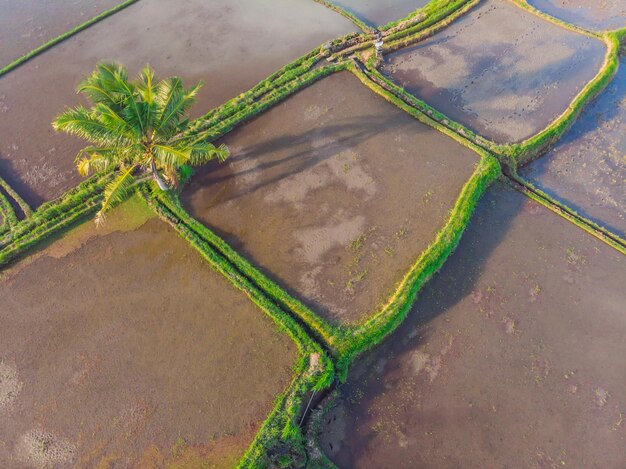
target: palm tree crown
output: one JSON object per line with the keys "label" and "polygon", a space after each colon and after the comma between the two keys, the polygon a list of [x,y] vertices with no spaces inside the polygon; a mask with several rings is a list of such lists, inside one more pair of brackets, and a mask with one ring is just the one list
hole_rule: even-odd
{"label": "palm tree crown", "polygon": [[85,94],[92,103],[91,110],[81,106],[69,109],[57,117],[53,123],[54,130],[67,132],[90,141],[92,145],[80,150],[75,161],[77,168],[81,175],[86,176],[93,172],[117,170],[116,178],[105,187],[103,204],[96,217],[96,222],[101,224],[107,210],[114,204],[124,199],[133,185],[139,173],[149,174],[163,191],[178,185],[177,170],[182,165],[199,165],[216,158],[223,162],[230,154],[225,145],[217,147],[201,139],[185,133],[189,120],[185,115],[193,104],[201,84],[185,90],[179,77],[171,77],[155,83],[153,71],[147,65],[135,81],[129,81],[127,70],[121,65],[110,63],[99,63],[91,76],[78,85],[77,91]]}

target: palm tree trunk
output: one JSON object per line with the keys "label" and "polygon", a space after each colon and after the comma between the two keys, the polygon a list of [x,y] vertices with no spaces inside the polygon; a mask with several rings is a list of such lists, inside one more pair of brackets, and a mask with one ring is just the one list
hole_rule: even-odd
{"label": "palm tree trunk", "polygon": [[159,174],[155,164],[154,160],[151,160],[151,172],[154,179],[159,187],[162,191],[166,191],[170,189],[169,188],[167,184],[163,181]]}

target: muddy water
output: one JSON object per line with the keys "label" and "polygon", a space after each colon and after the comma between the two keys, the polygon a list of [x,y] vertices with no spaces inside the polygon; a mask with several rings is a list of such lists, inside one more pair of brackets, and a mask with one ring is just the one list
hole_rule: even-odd
{"label": "muddy water", "polygon": [[351,12],[371,26],[380,26],[402,18],[419,8],[425,6],[429,0],[335,0],[334,3]]}
{"label": "muddy water", "polygon": [[624,236],[626,234],[626,60],[622,58],[618,73],[603,94],[588,106],[572,128],[553,150],[520,171],[523,176],[574,208],[580,213]]}
{"label": "muddy water", "polygon": [[478,161],[477,155],[436,131],[416,121],[362,86],[355,77],[347,72],[331,76],[306,89],[225,138],[234,155],[227,165],[206,167],[184,192],[184,203],[192,214],[217,231],[233,246],[324,317],[341,322],[362,319],[384,301],[418,256],[432,240]]}
{"label": "muddy water", "polygon": [[616,468],[626,467],[626,386],[624,288],[626,269],[624,256],[540,206],[507,188],[495,187],[481,203],[468,230],[455,253],[421,294],[405,324],[386,342],[355,365],[342,392],[341,402],[328,416],[322,440],[324,449],[340,467],[501,468],[539,467]]}
{"label": "muddy water", "polygon": [[76,153],[84,144],[80,140],[53,134],[50,123],[66,106],[76,104],[75,85],[92,70],[96,62],[103,60],[117,60],[127,65],[133,74],[148,61],[160,76],[180,75],[189,86],[202,79],[205,83],[192,114],[196,116],[248,89],[274,71],[330,39],[355,29],[354,25],[345,18],[310,0],[221,0],[208,2],[201,0],[143,0],[73,37],[0,79],[0,173],[33,205],[59,195],[81,180],[72,165]]}
{"label": "muddy water", "polygon": [[166,224],[142,214],[126,214],[122,224],[112,213],[110,231],[95,237],[93,225],[83,226],[42,253],[10,270],[0,282],[0,441],[0,466],[13,468],[42,467],[162,467],[171,464],[181,467],[233,467],[272,406],[273,398],[286,387],[296,355],[295,346],[249,299],[212,270]]}
{"label": "muddy water", "polygon": [[525,11],[509,2],[488,0],[431,38],[417,45],[400,51],[388,57],[385,69],[394,79],[412,93],[444,113],[475,131],[499,143],[516,142],[531,136],[544,128],[563,112],[575,96],[598,71],[604,59],[605,47],[602,42],[557,26]]}
{"label": "muddy water", "polygon": [[122,2],[122,0],[57,0],[53,1],[31,0],[0,0],[0,55],[0,67],[4,66],[23,55],[63,33],[79,25]]}
{"label": "muddy water", "polygon": [[529,0],[529,3],[539,9],[551,15],[567,22],[591,29],[602,30],[617,29],[626,27],[626,3],[622,0],[602,0],[590,2],[589,0]]}

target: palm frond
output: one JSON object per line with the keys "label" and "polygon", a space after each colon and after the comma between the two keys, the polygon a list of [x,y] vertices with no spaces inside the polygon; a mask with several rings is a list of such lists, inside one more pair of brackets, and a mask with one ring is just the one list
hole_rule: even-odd
{"label": "palm frond", "polygon": [[230,156],[230,152],[226,145],[222,144],[218,147],[216,147],[212,144],[207,142],[196,142],[191,148],[191,154],[188,163],[194,166],[200,165],[212,160],[217,159],[221,162],[223,162]]}
{"label": "palm frond", "polygon": [[120,89],[116,84],[117,80],[116,76],[123,79],[127,74],[125,69],[119,65],[114,63],[101,62],[96,65],[96,70],[85,80],[78,85],[77,91],[86,94],[89,99],[94,103],[105,103],[111,107],[115,107],[125,100],[127,95],[124,88]]}
{"label": "palm frond", "polygon": [[121,142],[128,143],[116,130],[98,119],[95,113],[81,106],[77,106],[76,108],[70,109],[59,115],[52,123],[54,129],[58,131],[64,131],[103,146],[110,146]]}
{"label": "palm frond", "polygon": [[184,115],[195,102],[196,96],[203,83],[199,83],[188,90],[184,89],[181,79],[177,77],[171,77],[160,82],[157,86],[157,92],[155,99],[160,107],[159,118],[155,126],[155,130],[164,138],[169,138],[178,132],[180,122]]}
{"label": "palm frond", "polygon": [[161,166],[168,167],[173,167],[175,168],[181,165],[188,163],[191,157],[192,149],[190,148],[178,148],[162,144],[154,144],[154,156]]}
{"label": "palm frond", "polygon": [[133,165],[120,174],[105,187],[103,203],[95,218],[96,224],[99,225],[105,221],[106,213],[109,210],[115,205],[121,202],[127,198],[134,183],[135,179],[132,173],[136,169],[137,165]]}

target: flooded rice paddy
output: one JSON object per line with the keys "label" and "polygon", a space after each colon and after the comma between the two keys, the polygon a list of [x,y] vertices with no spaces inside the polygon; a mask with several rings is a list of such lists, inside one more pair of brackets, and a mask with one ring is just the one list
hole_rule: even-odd
{"label": "flooded rice paddy", "polygon": [[0,64],[0,68],[52,39],[85,22],[103,12],[121,3],[123,0],[57,0],[53,1],[31,0],[0,0]]}
{"label": "flooded rice paddy", "polygon": [[224,140],[232,152],[232,160],[221,166],[207,165],[184,192],[184,202],[190,213],[211,227],[236,249],[325,318],[341,322],[363,319],[385,300],[442,226],[463,185],[470,177],[478,161],[478,155],[437,131],[420,123],[363,86],[348,71],[328,77],[291,97],[285,102],[228,135]]}
{"label": "flooded rice paddy", "polygon": [[330,39],[356,29],[351,22],[334,12],[310,0],[219,0],[215,1],[187,0],[173,2],[166,0],[143,0],[91,27],[0,78],[0,173],[32,206],[53,198],[80,182],[80,177],[72,164],[77,151],[84,146],[80,140],[66,135],[55,135],[50,122],[68,106],[75,105],[79,100],[75,93],[75,86],[92,71],[97,61],[116,60],[127,66],[133,75],[148,62],[161,77],[180,75],[189,87],[201,80],[206,83],[192,112],[193,117],[206,113],[209,109],[250,88],[271,73]]}
{"label": "flooded rice paddy", "polygon": [[626,3],[622,0],[599,0],[595,1],[583,0],[528,0],[529,3],[538,9],[564,21],[587,28],[597,30],[609,30],[622,28],[626,27]]}
{"label": "flooded rice paddy", "polygon": [[380,346],[355,364],[341,392],[339,403],[325,416],[321,447],[342,468],[387,468],[532,467],[621,468],[626,466],[626,385],[624,291],[624,256],[553,213],[508,188],[496,187],[483,199],[456,252],[420,294],[406,322]]}
{"label": "flooded rice paddy", "polygon": [[391,77],[410,92],[450,117],[482,135],[499,143],[507,143],[521,141],[541,131],[563,112],[583,86],[596,75],[604,60],[605,46],[601,41],[571,31],[544,20],[506,1],[486,0],[448,27],[426,40],[388,56],[384,69]]}
{"label": "flooded rice paddy", "polygon": [[613,230],[622,236],[626,234],[626,60],[621,58],[619,71],[612,82],[602,94],[584,110],[573,127],[557,145],[548,153],[521,170],[521,174],[535,184],[572,207],[580,213]]}
{"label": "flooded rice paddy", "polygon": [[8,468],[107,467],[234,467],[272,407],[273,399],[288,385],[296,355],[295,345],[249,299],[208,266],[169,226],[154,218],[141,201],[131,201],[110,216],[105,232],[95,230],[91,222],[73,231],[47,249],[5,272],[0,282],[0,450],[0,466]]}
{"label": "flooded rice paddy", "polygon": [[333,3],[353,13],[359,18],[371,26],[381,26],[393,21],[403,18],[414,11],[425,6],[429,0],[334,0]]}

